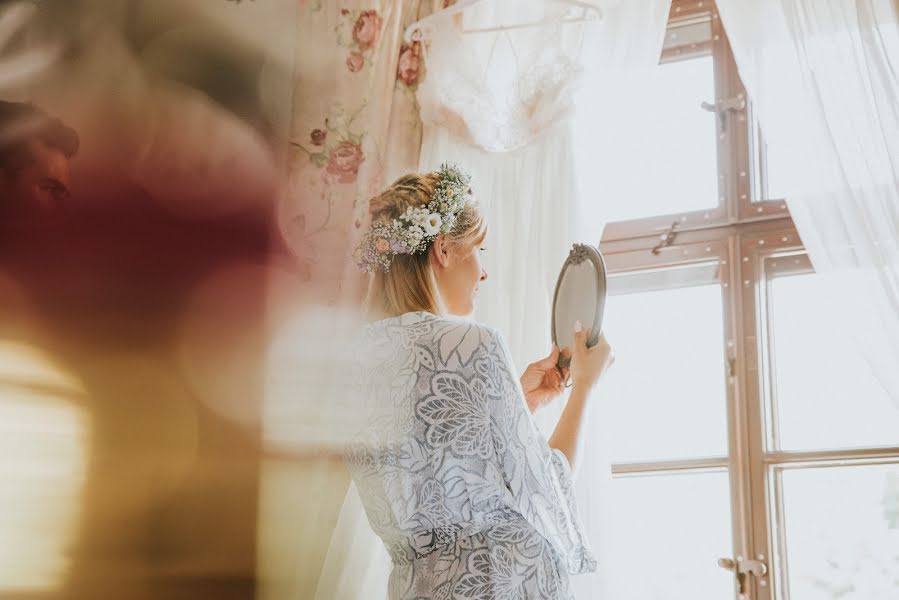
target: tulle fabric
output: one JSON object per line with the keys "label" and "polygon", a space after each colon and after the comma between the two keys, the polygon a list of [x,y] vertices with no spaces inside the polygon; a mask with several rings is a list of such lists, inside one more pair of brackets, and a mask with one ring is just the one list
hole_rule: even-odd
{"label": "tulle fabric", "polygon": [[723,0],[717,3],[742,78],[768,144],[769,154],[776,157],[788,208],[817,274],[822,298],[838,316],[835,330],[852,340],[891,399],[899,407],[899,233],[899,42],[897,5],[889,0],[763,0],[751,3]]}

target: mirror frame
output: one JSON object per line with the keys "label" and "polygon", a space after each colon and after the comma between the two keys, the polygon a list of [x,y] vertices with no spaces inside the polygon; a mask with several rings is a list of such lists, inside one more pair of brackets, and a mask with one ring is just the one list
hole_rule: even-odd
{"label": "mirror frame", "polygon": [[[558,345],[556,322],[556,309],[559,291],[566,272],[569,266],[580,264],[586,260],[591,261],[597,274],[596,281],[596,293],[597,297],[596,310],[593,321],[589,326],[591,330],[591,334],[587,341],[587,346],[592,347],[597,344],[601,333],[601,326],[607,294],[607,273],[604,258],[597,248],[588,244],[574,243],[560,271],[553,296],[551,322],[551,331],[552,341]],[[558,367],[567,368],[570,364],[570,358],[559,355]],[[588,328],[588,323],[583,325]]]}

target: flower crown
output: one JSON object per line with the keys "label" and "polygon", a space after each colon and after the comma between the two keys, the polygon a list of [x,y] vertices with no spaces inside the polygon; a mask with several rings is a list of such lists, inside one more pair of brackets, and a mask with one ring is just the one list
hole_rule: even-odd
{"label": "flower crown", "polygon": [[438,234],[451,232],[455,224],[457,216],[471,195],[470,176],[455,165],[444,163],[438,172],[438,181],[428,204],[418,208],[408,207],[406,211],[390,223],[378,220],[373,221],[368,231],[363,237],[354,254],[354,258],[358,268],[369,273],[379,270],[383,272],[389,271],[393,257],[399,254],[416,254],[425,251]]}

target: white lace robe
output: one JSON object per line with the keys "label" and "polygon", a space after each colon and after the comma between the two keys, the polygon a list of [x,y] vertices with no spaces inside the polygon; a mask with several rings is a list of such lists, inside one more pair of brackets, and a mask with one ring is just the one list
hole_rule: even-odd
{"label": "white lace robe", "polygon": [[505,342],[497,331],[476,322],[416,312],[366,325],[357,344],[356,396],[364,408],[363,425],[347,449],[347,461],[373,530],[384,541],[393,563],[388,592],[389,598],[572,598],[567,575],[594,571],[597,565],[586,543],[576,509],[568,460],[559,450],[550,449],[531,419]]}

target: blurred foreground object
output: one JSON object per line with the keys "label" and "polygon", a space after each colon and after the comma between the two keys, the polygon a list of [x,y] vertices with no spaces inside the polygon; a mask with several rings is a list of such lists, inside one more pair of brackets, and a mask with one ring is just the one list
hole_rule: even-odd
{"label": "blurred foreground object", "polygon": [[[75,0],[51,2],[0,2],[0,100],[28,102],[77,133],[77,154],[43,141],[27,142],[27,158],[65,159],[70,171],[42,192],[14,234],[0,238],[0,600],[91,600],[304,598],[314,584],[346,482],[339,463],[308,450],[270,450],[264,441],[263,406],[272,384],[267,351],[278,340],[281,356],[295,356],[298,345],[315,343],[302,328],[285,337],[286,325],[312,307],[316,282],[299,278],[297,256],[284,250],[272,213],[279,198],[292,92],[292,61],[296,40],[295,2],[205,3]],[[279,390],[278,397],[316,398],[314,387]],[[276,570],[291,575],[290,591],[265,578]],[[3,218],[2,228],[8,232],[14,219]],[[25,65],[13,77],[8,65]]]}

